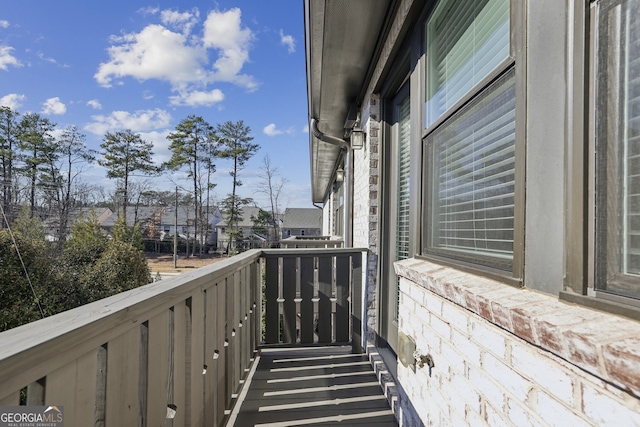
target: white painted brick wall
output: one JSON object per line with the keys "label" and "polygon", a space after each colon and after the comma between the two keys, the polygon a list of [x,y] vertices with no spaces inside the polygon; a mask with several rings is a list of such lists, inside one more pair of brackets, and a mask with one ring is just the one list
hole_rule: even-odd
{"label": "white painted brick wall", "polygon": [[[604,381],[599,375],[605,368],[602,361],[597,375],[581,366],[525,340],[491,320],[455,302],[464,299],[444,297],[424,286],[430,279],[418,284],[406,277],[418,278],[417,271],[425,272],[424,267],[417,267],[418,262],[408,260],[398,264],[411,264],[412,274],[403,275],[401,270],[399,332],[411,337],[420,351],[427,352],[433,357],[435,365],[430,374],[428,368],[398,366],[398,380],[412,404],[416,414],[425,426],[505,426],[509,427],[640,426],[640,398],[632,392],[626,392],[610,381]],[[496,289],[482,294],[486,301],[491,301],[490,295],[498,296],[496,302],[513,291]],[[440,271],[440,281],[454,287],[456,280],[469,279],[458,275],[449,277]],[[587,347],[595,345],[594,333],[589,333],[581,349],[586,353]],[[521,296],[509,296],[504,305],[513,304],[520,299],[525,307],[528,299]],[[494,318],[511,319],[504,307],[498,307]],[[432,284],[432,289],[445,289],[437,284]],[[612,323],[612,315],[604,324]],[[571,343],[579,339],[571,336]]]}

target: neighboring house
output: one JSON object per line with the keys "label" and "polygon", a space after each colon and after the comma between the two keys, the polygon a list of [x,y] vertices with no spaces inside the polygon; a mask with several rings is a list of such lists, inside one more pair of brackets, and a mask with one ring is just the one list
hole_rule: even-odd
{"label": "neighboring house", "polygon": [[284,213],[281,228],[281,238],[284,239],[295,236],[320,236],[322,231],[322,210],[315,208],[287,208]]}
{"label": "neighboring house", "polygon": [[541,425],[640,425],[640,52],[640,0],[530,1],[304,0],[312,188],[312,201],[323,206],[323,235],[339,234],[348,246],[368,248],[363,328],[368,352],[386,363],[377,366],[384,389],[398,395],[393,406],[402,425]]}
{"label": "neighboring house", "polygon": [[[70,233],[73,226],[79,219],[90,219],[93,215],[101,226],[113,213],[109,208],[89,207],[84,207],[82,208],[78,208],[72,209],[69,215],[69,219],[67,225],[68,233]],[[50,241],[55,241],[58,239],[60,228],[60,217],[52,217],[44,220],[43,225],[46,239]]]}
{"label": "neighboring house", "polygon": [[[178,235],[184,238],[188,237],[193,238],[195,231],[194,222],[195,216],[193,207],[179,206],[177,219],[176,216],[176,211],[175,207],[167,207],[164,212],[161,218],[159,227],[161,234],[161,238],[168,236],[173,236],[176,223],[178,228]],[[206,242],[208,246],[216,246],[218,238],[217,235],[217,225],[222,219],[221,212],[217,206],[211,206],[209,209],[209,219],[208,221],[210,229]],[[207,209],[203,207],[203,214],[206,215]]]}
{"label": "neighboring house", "polygon": [[[258,218],[261,208],[246,206],[242,208],[242,212],[238,225],[238,229],[241,233],[242,239],[247,241],[247,243],[254,242],[248,246],[263,247],[268,246],[269,242],[268,234],[273,234],[273,227],[267,227],[266,233],[258,233],[254,231],[255,225],[252,218]],[[223,215],[223,219],[216,225],[218,237],[218,250],[222,251],[226,250],[229,242],[229,231],[230,231],[227,219]]]}
{"label": "neighboring house", "polygon": [[[127,210],[126,222],[129,227],[133,227],[137,223],[139,223],[143,236],[146,237],[152,238],[156,236],[158,232],[158,227],[160,223],[160,219],[167,207],[155,206],[150,207],[144,206],[140,206],[136,208],[133,206],[129,206]],[[114,214],[107,218],[101,225],[108,233],[112,233],[113,229],[119,218],[118,214]]]}

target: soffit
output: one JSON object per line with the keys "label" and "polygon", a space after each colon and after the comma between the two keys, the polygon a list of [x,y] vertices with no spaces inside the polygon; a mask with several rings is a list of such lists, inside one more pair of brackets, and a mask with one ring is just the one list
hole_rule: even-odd
{"label": "soffit", "polygon": [[[319,130],[326,135],[341,138],[345,135],[344,125],[351,107],[355,108],[365,80],[391,0],[305,0],[305,24],[308,109],[309,119],[317,118]],[[310,131],[310,143],[312,199],[315,204],[323,202],[333,174],[336,163],[340,154],[340,147],[317,139]]]}

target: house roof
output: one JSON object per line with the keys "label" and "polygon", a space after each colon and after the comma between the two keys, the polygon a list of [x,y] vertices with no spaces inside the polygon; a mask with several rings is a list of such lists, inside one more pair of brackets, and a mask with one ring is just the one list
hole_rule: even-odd
{"label": "house roof", "polygon": [[[178,217],[177,221],[179,225],[187,225],[188,221],[193,224],[194,216],[194,206],[178,206]],[[172,207],[167,207],[162,216],[160,222],[163,225],[173,225],[175,222],[175,207],[171,206]],[[209,206],[209,212],[210,222],[215,224],[220,221],[212,221],[210,220],[216,218],[221,219],[221,214],[217,206]],[[206,207],[203,207],[203,214],[206,214]]]}
{"label": "house roof", "polygon": [[[81,208],[76,208],[72,209],[69,215],[69,225],[74,224],[81,217],[86,220],[90,218],[94,214],[98,223],[101,224],[114,213],[109,208],[103,207],[83,207]],[[57,227],[60,220],[59,216],[46,218],[43,222],[44,225],[50,227]]]}
{"label": "house roof", "polygon": [[[254,207],[244,206],[242,210],[241,218],[238,224],[239,227],[252,227],[255,225],[251,219],[252,216],[257,217],[261,209],[258,207]],[[219,227],[227,227],[227,220],[223,215],[223,220],[216,225]]]}
{"label": "house roof", "polygon": [[[394,15],[390,11],[397,6],[397,0],[304,0],[304,7],[308,105],[309,120],[317,119],[317,131],[339,141],[345,139],[353,126],[370,69],[375,62],[374,55],[386,24],[385,17]],[[310,132],[310,148],[312,199],[314,203],[322,203],[329,188],[341,153],[341,147],[319,139],[317,133]]]}
{"label": "house roof", "polygon": [[287,208],[284,215],[282,228],[289,229],[322,229],[322,210],[315,208]]}
{"label": "house roof", "polygon": [[[143,206],[137,208],[137,218],[138,222],[148,222],[157,219],[159,215],[161,215],[165,208],[166,207],[149,207]],[[132,226],[136,224],[134,222],[136,218],[135,208],[132,206],[128,206],[127,211],[127,226]],[[119,215],[114,214],[107,218],[101,225],[106,227],[110,227],[114,226],[118,219]]]}

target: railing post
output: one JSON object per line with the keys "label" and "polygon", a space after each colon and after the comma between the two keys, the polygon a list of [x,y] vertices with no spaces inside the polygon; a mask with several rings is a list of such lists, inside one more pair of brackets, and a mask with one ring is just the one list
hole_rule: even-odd
{"label": "railing post", "polygon": [[352,286],[351,290],[352,306],[352,352],[358,354],[363,353],[362,330],[364,316],[363,311],[365,308],[363,303],[364,299],[363,296],[364,292],[363,285],[363,265],[366,265],[366,252],[354,253],[352,256]]}

